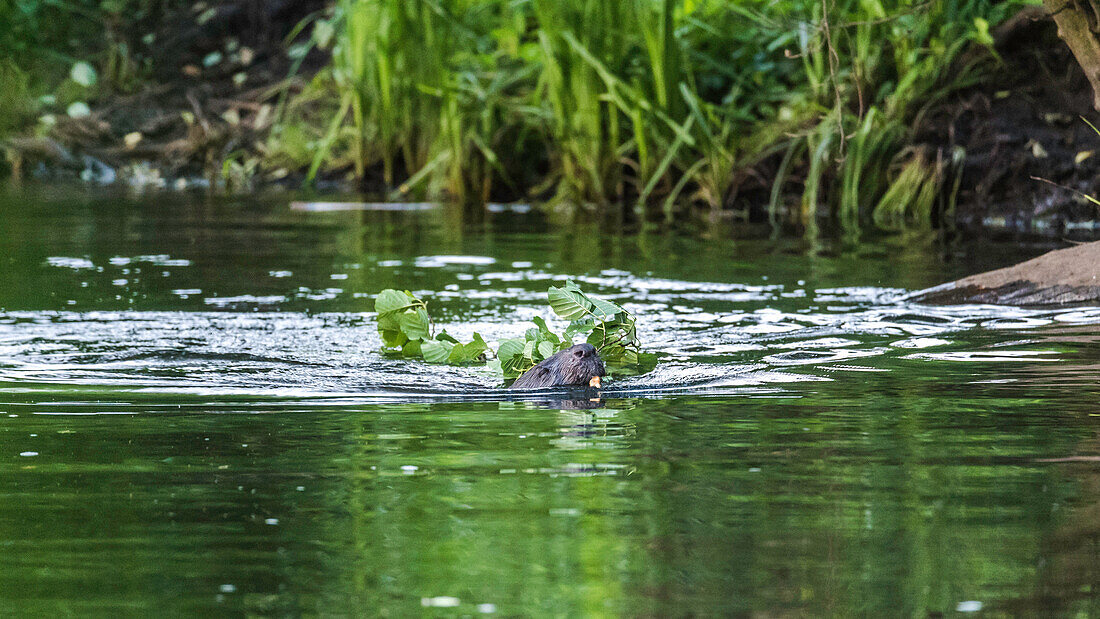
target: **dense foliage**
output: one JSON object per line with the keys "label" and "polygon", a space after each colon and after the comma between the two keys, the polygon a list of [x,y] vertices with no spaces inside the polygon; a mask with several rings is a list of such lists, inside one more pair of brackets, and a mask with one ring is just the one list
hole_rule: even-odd
{"label": "dense foliage", "polygon": [[[570,321],[563,334],[554,333],[540,316],[533,318],[535,327],[528,329],[522,338],[502,339],[488,367],[506,379],[514,379],[547,358],[574,345],[578,341],[585,341],[595,346],[611,374],[631,374],[650,370],[655,364],[655,356],[640,351],[634,315],[615,303],[589,296],[571,280],[562,287],[549,287],[548,295],[550,307],[558,317]],[[471,342],[464,344],[443,330],[436,333],[425,303],[410,292],[385,289],[376,297],[375,308],[384,351],[406,357],[422,359],[427,362],[460,365],[486,361],[489,348],[482,336],[475,333]]]}
{"label": "dense foliage", "polygon": [[[302,170],[310,180],[319,174],[351,175],[395,190],[393,195],[474,200],[555,197],[563,201],[632,207],[647,218],[675,219],[686,205],[737,212],[763,203],[773,218],[785,212],[811,226],[819,214],[833,214],[849,229],[871,220],[880,227],[926,226],[951,208],[961,152],[912,146],[923,113],[959,88],[981,83],[998,61],[991,33],[996,25],[1035,0],[622,0],[335,0],[293,30],[284,49],[302,75],[321,68],[302,90],[271,89],[267,96],[278,101],[276,118],[251,145],[252,169]],[[182,5],[199,30],[218,3],[126,0],[0,0],[0,46],[11,59],[0,61],[0,132],[48,114],[85,113],[100,89],[124,92],[149,73],[137,46],[153,46],[151,24],[164,24],[167,7]],[[91,88],[69,76],[78,62],[95,68],[100,84]],[[230,162],[208,161],[214,171]]]}
{"label": "dense foliage", "polygon": [[[992,46],[990,28],[1027,2],[875,0],[789,0],[777,1],[637,0],[594,3],[583,0],[340,0],[331,16],[314,23],[314,41],[332,52],[332,64],[303,95],[272,142],[275,152],[309,154],[313,170],[350,165],[360,176],[377,167],[386,181],[407,193],[486,199],[499,187],[502,193],[553,192],[559,197],[602,204],[620,200],[673,217],[678,204],[693,202],[716,208],[738,207],[738,192],[748,179],[767,175],[772,213],[788,206],[808,221],[825,204],[853,226],[864,213],[886,228],[929,221],[935,201],[950,202],[949,178],[961,154],[906,149],[920,113],[952,91],[981,80],[984,63],[996,62],[995,53],[962,54],[968,49]],[[302,148],[306,138],[318,148]]]}

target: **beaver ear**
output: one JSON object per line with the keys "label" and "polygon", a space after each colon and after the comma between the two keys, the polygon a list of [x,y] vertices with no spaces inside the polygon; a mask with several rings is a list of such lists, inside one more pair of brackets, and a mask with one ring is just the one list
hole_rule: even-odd
{"label": "beaver ear", "polygon": [[584,356],[585,351],[582,349],[576,349],[573,354],[577,357],[580,358]]}

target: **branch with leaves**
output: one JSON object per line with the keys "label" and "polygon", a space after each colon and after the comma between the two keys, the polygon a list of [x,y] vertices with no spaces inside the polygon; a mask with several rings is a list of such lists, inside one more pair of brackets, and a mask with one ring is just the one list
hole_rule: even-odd
{"label": "branch with leaves", "polygon": [[437,335],[426,304],[409,291],[384,290],[376,297],[375,308],[384,352],[409,358],[420,358],[430,363],[460,365],[487,362],[487,367],[507,379],[514,379],[547,358],[582,341],[595,345],[610,374],[627,375],[651,371],[656,364],[656,355],[642,352],[637,336],[636,317],[618,304],[586,295],[576,283],[570,280],[562,287],[550,287],[547,294],[550,307],[559,318],[570,321],[563,333],[554,333],[542,317],[533,318],[534,327],[527,329],[523,337],[501,340],[491,360],[489,347],[481,335],[474,333],[472,342],[462,343],[442,329]]}

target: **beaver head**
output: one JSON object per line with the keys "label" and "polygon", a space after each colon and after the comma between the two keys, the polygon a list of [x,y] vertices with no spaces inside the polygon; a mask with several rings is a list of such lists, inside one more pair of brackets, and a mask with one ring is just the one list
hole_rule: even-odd
{"label": "beaver head", "polygon": [[544,360],[518,378],[509,388],[516,389],[532,389],[565,386],[599,386],[599,378],[606,375],[605,367],[595,347],[585,342],[561,351]]}

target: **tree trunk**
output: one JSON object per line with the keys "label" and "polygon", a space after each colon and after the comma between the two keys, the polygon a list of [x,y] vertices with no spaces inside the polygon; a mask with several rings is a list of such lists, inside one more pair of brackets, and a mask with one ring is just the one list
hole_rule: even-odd
{"label": "tree trunk", "polygon": [[1094,96],[1093,101],[1094,108],[1100,111],[1100,0],[1043,0],[1058,27],[1059,36],[1065,41],[1084,71],[1092,87]]}

